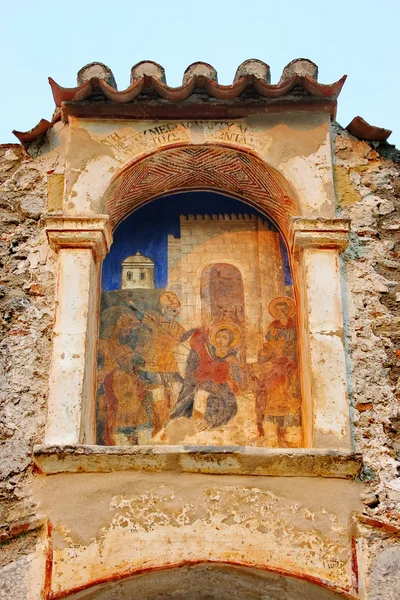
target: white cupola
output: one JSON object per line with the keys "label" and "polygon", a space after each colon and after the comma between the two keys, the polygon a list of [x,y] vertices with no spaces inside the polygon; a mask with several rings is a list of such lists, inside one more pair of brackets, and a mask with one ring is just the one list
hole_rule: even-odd
{"label": "white cupola", "polygon": [[122,268],[121,289],[135,289],[139,288],[144,289],[154,289],[154,261],[138,252],[134,255],[128,256],[121,264]]}

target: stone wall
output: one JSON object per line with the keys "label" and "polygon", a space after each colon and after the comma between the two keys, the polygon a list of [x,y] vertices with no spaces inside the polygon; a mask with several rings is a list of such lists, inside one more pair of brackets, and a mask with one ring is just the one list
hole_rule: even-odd
{"label": "stone wall", "polygon": [[365,523],[361,528],[365,558],[363,577],[368,598],[373,600],[394,599],[398,596],[400,553],[399,527],[400,509],[400,272],[399,262],[400,242],[400,153],[388,144],[370,144],[356,139],[338,127],[335,142],[335,175],[338,197],[338,208],[343,216],[351,218],[352,232],[350,245],[343,255],[344,305],[347,310],[347,345],[349,352],[350,403],[352,407],[354,444],[364,457],[361,478],[365,485],[363,495]]}
{"label": "stone wall", "polygon": [[[31,457],[33,445],[42,442],[46,411],[46,404],[53,319],[56,264],[54,255],[47,243],[43,223],[47,200],[47,176],[59,167],[60,151],[48,149],[43,155],[31,157],[18,145],[5,145],[0,147],[0,200],[1,230],[0,258],[1,264],[0,287],[0,454],[1,525],[0,534],[6,532],[8,524],[23,520],[35,514],[35,507],[32,503],[29,492],[32,475],[32,462]],[[21,552],[21,544],[17,544],[17,554]]]}
{"label": "stone wall", "polygon": [[342,215],[351,218],[352,227],[351,243],[343,256],[344,304],[347,309],[347,344],[349,351],[349,374],[355,448],[363,453],[364,461],[363,480],[368,483],[368,492],[364,500],[369,512],[389,518],[392,510],[398,511],[400,499],[399,459],[400,441],[400,273],[399,264],[400,240],[400,155],[396,152],[389,153],[386,145],[376,150],[366,142],[359,141],[340,129],[335,137],[335,173],[338,196],[338,209]]}

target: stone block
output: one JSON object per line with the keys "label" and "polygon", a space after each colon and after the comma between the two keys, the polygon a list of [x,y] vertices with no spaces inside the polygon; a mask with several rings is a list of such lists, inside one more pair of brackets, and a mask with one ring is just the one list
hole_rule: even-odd
{"label": "stone block", "polygon": [[47,183],[47,190],[48,202],[47,207],[49,212],[61,212],[63,208],[64,179],[64,174],[52,174],[48,176]]}

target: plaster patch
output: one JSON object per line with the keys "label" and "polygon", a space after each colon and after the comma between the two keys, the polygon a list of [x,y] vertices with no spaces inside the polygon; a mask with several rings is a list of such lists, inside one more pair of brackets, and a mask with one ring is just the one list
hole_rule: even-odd
{"label": "plaster patch", "polygon": [[326,217],[334,217],[335,213],[333,184],[332,177],[330,136],[328,131],[325,138],[325,142],[321,145],[317,151],[307,156],[295,156],[280,165],[281,172],[289,180],[296,190],[301,200],[301,205],[303,206],[304,214]]}
{"label": "plaster patch", "polygon": [[71,534],[61,523],[57,528],[66,546],[56,548],[54,555],[54,592],[87,585],[95,575],[97,581],[142,569],[154,568],[167,564],[171,565],[191,561],[203,561],[232,562],[261,567],[283,568],[288,572],[303,572],[348,588],[351,584],[349,545],[346,524],[339,521],[337,516],[324,510],[311,511],[299,503],[294,503],[277,496],[270,491],[250,487],[234,486],[205,488],[194,500],[188,501],[168,487],[160,486],[152,492],[112,497],[110,504],[111,520],[87,546],[71,543]]}
{"label": "plaster patch", "polygon": [[343,396],[347,397],[346,391],[347,387],[345,376],[343,344],[341,338],[336,335],[331,335],[315,333],[310,335],[310,345],[311,349],[313,393],[314,406],[318,407],[314,411],[314,427],[322,433],[332,433],[340,440],[345,437],[348,427],[348,408],[343,401]]}
{"label": "plaster patch", "polygon": [[71,195],[75,201],[72,206],[68,205],[68,214],[78,214],[97,213],[104,194],[114,173],[116,172],[120,165],[118,161],[110,156],[103,155],[89,161],[84,170],[78,177],[71,190]]}

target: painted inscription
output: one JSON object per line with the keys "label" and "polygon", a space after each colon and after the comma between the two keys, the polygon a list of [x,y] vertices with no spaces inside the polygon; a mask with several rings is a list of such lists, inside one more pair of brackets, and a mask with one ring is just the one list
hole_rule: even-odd
{"label": "painted inscription", "polygon": [[174,195],[157,200],[133,213],[116,231],[112,249],[103,266],[103,285],[98,359],[97,432],[98,443],[109,445],[170,444],[259,445],[270,447],[299,447],[301,443],[301,406],[298,369],[296,308],[287,253],[279,232],[265,217],[245,204],[218,194],[198,192]]}
{"label": "painted inscription", "polygon": [[201,142],[210,140],[227,142],[256,148],[260,146],[260,142],[254,134],[244,123],[237,121],[182,121],[162,124],[150,127],[139,132],[130,126],[121,128],[104,138],[103,142],[113,147],[122,154],[131,153],[136,150],[145,149],[150,150],[165,145],[182,142],[192,142],[194,134],[201,137]]}

